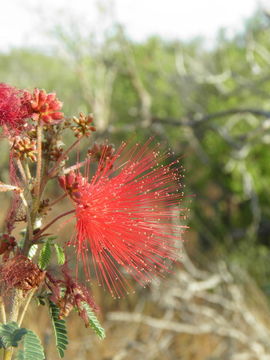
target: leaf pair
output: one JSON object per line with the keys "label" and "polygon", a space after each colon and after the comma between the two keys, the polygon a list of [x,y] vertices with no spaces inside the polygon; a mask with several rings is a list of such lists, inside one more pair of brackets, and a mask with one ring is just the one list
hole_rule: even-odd
{"label": "leaf pair", "polygon": [[68,340],[66,327],[66,323],[64,319],[59,319],[59,308],[51,301],[49,301],[49,304],[52,321],[56,340],[56,346],[60,357],[63,358],[64,356],[64,352],[66,349],[68,344]]}
{"label": "leaf pair", "polygon": [[63,265],[65,262],[65,254],[63,248],[59,245],[51,242],[50,237],[45,243],[40,251],[38,263],[39,267],[43,270],[49,265],[52,254],[52,247],[54,247],[57,259],[57,261],[59,265]]}

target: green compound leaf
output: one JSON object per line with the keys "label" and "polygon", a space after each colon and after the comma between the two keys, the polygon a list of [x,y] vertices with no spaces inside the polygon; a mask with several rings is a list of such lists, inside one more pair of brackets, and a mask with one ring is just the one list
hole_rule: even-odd
{"label": "green compound leaf", "polygon": [[63,265],[65,262],[65,254],[63,249],[60,245],[56,244],[54,244],[55,252],[56,250],[57,261],[59,265]]}
{"label": "green compound leaf", "polygon": [[7,348],[13,346],[13,347],[17,347],[22,338],[27,332],[27,330],[23,328],[18,328],[18,324],[15,322],[8,322],[10,323],[0,325],[0,347]]}
{"label": "green compound leaf", "polygon": [[60,357],[63,358],[64,356],[64,352],[66,349],[68,344],[68,340],[65,320],[61,319],[59,319],[59,309],[53,302],[49,301],[49,304],[52,321],[56,340],[56,346]]}
{"label": "green compound leaf", "polygon": [[100,339],[104,339],[106,335],[105,332],[104,327],[103,329],[93,311],[90,307],[88,303],[84,302],[82,302],[82,306],[85,310],[87,314],[90,326],[98,336]]}
{"label": "green compound leaf", "polygon": [[19,350],[16,356],[16,360],[44,360],[45,358],[44,351],[42,346],[40,340],[36,334],[30,330],[23,329],[27,331],[24,337],[24,348],[23,350]]}
{"label": "green compound leaf", "polygon": [[48,240],[43,246],[40,252],[39,257],[38,263],[39,267],[43,270],[46,268],[50,261],[51,255],[51,246]]}

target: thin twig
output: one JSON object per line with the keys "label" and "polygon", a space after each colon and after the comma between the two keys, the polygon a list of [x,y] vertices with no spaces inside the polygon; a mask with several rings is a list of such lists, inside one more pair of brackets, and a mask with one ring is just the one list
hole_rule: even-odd
{"label": "thin twig", "polygon": [[36,234],[33,240],[37,240],[42,233],[46,230],[53,224],[58,220],[63,217],[73,213],[75,212],[74,208],[73,210],[68,211],[62,214],[61,214],[55,218],[42,229]]}
{"label": "thin twig", "polygon": [[32,241],[33,233],[31,217],[31,215],[28,204],[24,196],[23,192],[20,192],[20,196],[23,204],[25,208],[27,220],[28,230],[29,241]]}
{"label": "thin twig", "polygon": [[230,109],[201,116],[197,119],[185,117],[181,119],[171,118],[162,118],[155,116],[152,117],[153,124],[154,123],[160,123],[177,126],[182,126],[180,125],[189,126],[198,126],[203,124],[216,118],[221,118],[229,115],[240,114],[251,114],[257,116],[261,116],[266,118],[270,118],[270,112],[258,109],[248,108],[236,108],[234,109]]}
{"label": "thin twig", "polygon": [[37,129],[37,160],[36,179],[35,193],[37,200],[37,202],[39,202],[40,188],[41,177],[42,161],[42,128],[43,128],[42,124],[38,124]]}
{"label": "thin twig", "polygon": [[64,174],[68,174],[70,172],[78,169],[82,167],[88,163],[89,161],[89,159],[88,159],[86,160],[85,160],[76,164],[65,169],[64,170]]}
{"label": "thin twig", "polygon": [[32,176],[30,171],[28,163],[25,163],[25,170],[26,176],[28,181],[31,180]]}
{"label": "thin twig", "polygon": [[17,165],[21,175],[25,184],[27,184],[27,178],[23,167],[20,159],[17,159]]}
{"label": "thin twig", "polygon": [[5,325],[6,321],[7,323],[6,314],[4,301],[1,295],[0,300],[0,307],[2,320]]}
{"label": "thin twig", "polygon": [[22,312],[18,321],[18,325],[21,326],[23,320],[26,312],[30,303],[31,300],[34,294],[37,289],[38,288],[33,288],[35,289],[32,289],[29,295]]}

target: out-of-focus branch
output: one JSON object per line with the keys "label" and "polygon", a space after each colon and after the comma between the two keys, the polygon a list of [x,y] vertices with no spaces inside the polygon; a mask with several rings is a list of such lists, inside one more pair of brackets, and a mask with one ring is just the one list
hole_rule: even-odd
{"label": "out-of-focus branch", "polygon": [[130,78],[132,84],[138,96],[140,103],[140,110],[139,108],[140,113],[141,123],[142,127],[149,127],[152,122],[152,112],[151,114],[152,99],[150,94],[146,88],[139,73],[135,58],[130,43],[126,39],[122,31],[120,31],[119,38],[121,48],[125,57],[127,72]]}
{"label": "out-of-focus branch", "polygon": [[196,119],[184,117],[180,119],[170,118],[162,118],[155,116],[152,117],[152,123],[159,123],[167,125],[178,126],[184,125],[185,126],[195,127],[203,125],[208,122],[215,119],[221,118],[232,115],[239,114],[250,114],[266,118],[270,118],[270,111],[261,110],[261,109],[244,108],[242,109],[235,108],[226,110],[205,115],[200,116]]}
{"label": "out-of-focus branch", "polygon": [[[162,289],[153,283],[151,298],[159,308],[160,315],[158,318],[151,315],[141,313],[137,311],[132,313],[124,312],[110,312],[107,319],[113,322],[134,323],[154,329],[159,329],[162,333],[161,337],[169,333],[178,333],[199,336],[205,334],[218,337],[223,345],[215,349],[215,357],[222,359],[228,358],[228,346],[233,354],[234,359],[270,360],[270,347],[269,343],[270,331],[268,324],[270,315],[262,306],[261,310],[262,314],[255,312],[249,301],[254,294],[257,302],[260,298],[260,294],[253,288],[252,281],[247,275],[233,272],[224,262],[218,263],[214,271],[202,270],[195,266],[184,249],[182,258],[183,268],[176,273],[162,285]],[[139,340],[139,345],[144,347],[144,353],[148,354],[151,348],[151,339],[143,344]],[[167,352],[171,344],[167,343]],[[146,355],[146,360],[152,357]],[[245,295],[249,294],[250,298]],[[210,355],[214,356],[214,352]]]}

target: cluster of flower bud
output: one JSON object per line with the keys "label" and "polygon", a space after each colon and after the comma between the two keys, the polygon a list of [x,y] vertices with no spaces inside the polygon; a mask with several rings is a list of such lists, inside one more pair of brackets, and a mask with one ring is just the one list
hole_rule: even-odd
{"label": "cluster of flower bud", "polygon": [[37,160],[36,153],[37,155],[37,149],[36,140],[25,137],[16,136],[14,139],[13,148],[13,153],[15,157],[21,160],[28,159],[34,162]]}
{"label": "cluster of flower bud", "polygon": [[93,116],[91,115],[87,115],[87,116],[82,113],[79,113],[79,117],[73,117],[73,122],[76,124],[70,128],[73,130],[75,136],[78,138],[85,136],[88,137],[94,131],[96,131],[96,129],[93,125]]}
{"label": "cluster of flower bud", "polygon": [[83,175],[77,174],[73,171],[72,171],[68,173],[68,174],[60,176],[58,178],[60,186],[62,187],[75,202],[79,202],[81,195],[79,190],[81,185],[85,182],[86,182],[86,179],[81,176]]}
{"label": "cluster of flower bud", "polygon": [[32,114],[31,116],[33,120],[38,121],[44,125],[57,124],[63,120],[64,114],[60,111],[62,107],[63,103],[57,99],[55,93],[49,93],[47,94],[45,90],[41,90],[36,88],[32,95],[28,92],[28,99],[30,102],[32,110]]}

